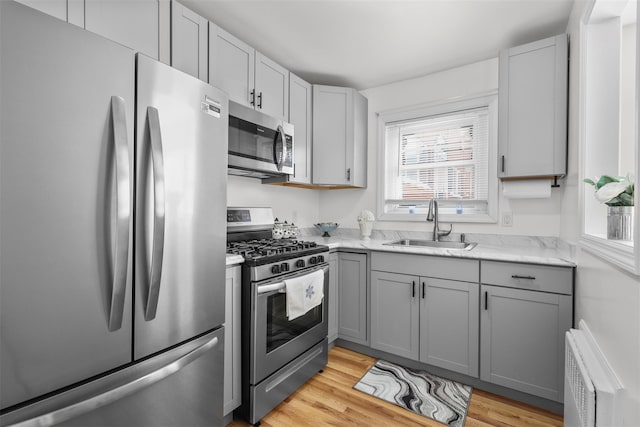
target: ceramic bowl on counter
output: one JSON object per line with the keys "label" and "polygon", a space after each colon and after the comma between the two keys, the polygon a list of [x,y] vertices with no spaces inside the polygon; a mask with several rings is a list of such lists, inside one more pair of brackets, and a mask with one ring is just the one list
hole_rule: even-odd
{"label": "ceramic bowl on counter", "polygon": [[316,228],[322,232],[323,232],[322,237],[331,237],[328,232],[331,232],[337,229],[339,225],[338,223],[332,222],[321,222],[323,223],[314,224]]}

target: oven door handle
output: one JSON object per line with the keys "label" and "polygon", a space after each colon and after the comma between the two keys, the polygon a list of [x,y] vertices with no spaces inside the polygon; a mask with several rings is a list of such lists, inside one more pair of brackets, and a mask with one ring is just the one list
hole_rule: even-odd
{"label": "oven door handle", "polygon": [[[257,293],[258,295],[275,291],[282,293],[286,292],[286,285],[284,281],[283,282],[279,282],[268,284],[261,285],[257,287]],[[318,270],[323,270],[325,274],[328,274],[329,266],[327,265]]]}
{"label": "oven door handle", "polygon": [[276,283],[258,286],[257,291],[258,294],[261,294],[270,292],[275,291],[279,291],[284,292],[286,287],[285,283],[283,282],[280,282]]}

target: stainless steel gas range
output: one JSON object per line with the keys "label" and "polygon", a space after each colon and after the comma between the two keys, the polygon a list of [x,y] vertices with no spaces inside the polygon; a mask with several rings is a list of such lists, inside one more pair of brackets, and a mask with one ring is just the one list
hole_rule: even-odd
{"label": "stainless steel gas range", "polygon": [[[329,250],[327,246],[291,239],[271,239],[271,233],[274,223],[271,208],[227,208],[227,252],[242,255],[245,259],[242,269],[242,402],[238,415],[253,424],[258,424],[259,420],[327,364],[327,335],[328,331],[327,312],[329,269],[328,258]],[[320,270],[324,273],[324,298],[321,304],[309,310],[302,316],[292,319],[287,317],[285,282],[290,279],[303,277]]]}

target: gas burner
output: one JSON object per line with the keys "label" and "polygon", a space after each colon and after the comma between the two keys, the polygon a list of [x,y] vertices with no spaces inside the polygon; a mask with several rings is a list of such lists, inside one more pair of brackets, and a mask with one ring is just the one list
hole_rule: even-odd
{"label": "gas burner", "polygon": [[314,242],[291,239],[253,239],[227,243],[227,253],[241,255],[247,260],[260,261],[270,261],[273,259],[284,259],[310,253],[318,252],[319,249],[326,250],[325,247]]}

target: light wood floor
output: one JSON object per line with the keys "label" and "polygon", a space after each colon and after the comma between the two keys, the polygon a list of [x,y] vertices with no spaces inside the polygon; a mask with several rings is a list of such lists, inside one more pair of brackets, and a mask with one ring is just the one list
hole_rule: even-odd
{"label": "light wood floor", "polygon": [[[351,388],[377,360],[374,358],[336,346],[329,351],[329,362],[323,372],[315,376],[261,420],[261,427],[336,426],[432,426],[442,427],[442,424]],[[469,427],[504,426],[563,426],[562,416],[492,394],[474,388],[471,399],[465,426]],[[228,426],[243,427],[250,424],[235,420]]]}

